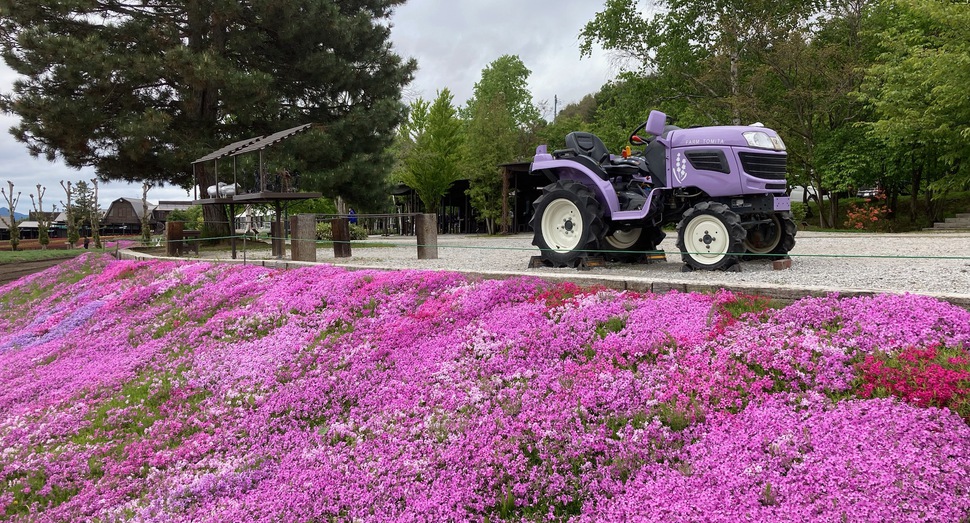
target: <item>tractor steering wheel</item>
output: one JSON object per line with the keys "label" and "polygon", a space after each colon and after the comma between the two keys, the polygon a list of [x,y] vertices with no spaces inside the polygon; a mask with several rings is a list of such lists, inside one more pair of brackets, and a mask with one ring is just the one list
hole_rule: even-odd
{"label": "tractor steering wheel", "polygon": [[636,134],[640,131],[645,129],[647,122],[643,122],[632,132],[629,138],[629,142],[631,145],[635,145],[639,146],[647,144],[649,141],[642,138]]}

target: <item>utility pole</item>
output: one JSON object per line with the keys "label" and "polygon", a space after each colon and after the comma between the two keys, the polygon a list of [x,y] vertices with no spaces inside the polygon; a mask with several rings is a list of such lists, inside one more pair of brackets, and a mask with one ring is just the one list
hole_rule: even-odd
{"label": "utility pole", "polygon": [[553,122],[554,124],[557,117],[558,100],[558,96],[554,94],[554,105]]}

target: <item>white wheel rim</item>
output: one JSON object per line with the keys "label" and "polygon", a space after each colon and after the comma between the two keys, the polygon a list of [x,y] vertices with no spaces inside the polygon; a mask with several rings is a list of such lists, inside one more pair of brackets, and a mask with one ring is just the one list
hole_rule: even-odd
{"label": "white wheel rim", "polygon": [[726,256],[730,243],[728,230],[721,220],[709,215],[702,215],[693,219],[687,224],[685,234],[685,247],[691,257],[699,264],[708,265],[716,264]]}
{"label": "white wheel rim", "polygon": [[621,250],[625,250],[631,248],[639,239],[642,233],[642,228],[636,228],[626,231],[618,230],[611,235],[605,238],[608,244],[613,248]]}
{"label": "white wheel rim", "polygon": [[560,198],[550,203],[543,213],[541,225],[542,234],[549,248],[558,253],[566,253],[575,249],[579,244],[584,230],[582,216],[577,206],[569,200]]}
{"label": "white wheel rim", "polygon": [[749,252],[757,254],[769,254],[780,244],[783,233],[782,225],[777,215],[772,215],[772,220],[776,229],[776,234],[772,242],[766,245],[759,247],[749,241],[747,236],[744,243],[745,247]]}

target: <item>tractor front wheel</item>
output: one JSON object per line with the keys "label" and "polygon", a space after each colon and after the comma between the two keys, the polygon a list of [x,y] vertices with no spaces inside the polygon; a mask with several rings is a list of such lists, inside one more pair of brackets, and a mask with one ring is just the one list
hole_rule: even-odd
{"label": "tractor front wheel", "polygon": [[726,205],[715,202],[701,202],[685,212],[677,226],[678,236],[677,245],[681,252],[683,261],[692,269],[716,270],[728,268],[736,264],[744,250],[743,242],[746,236],[746,232],[740,222],[739,216]]}
{"label": "tractor front wheel", "polygon": [[577,266],[581,258],[598,249],[605,230],[601,207],[592,190],[578,182],[561,180],[543,188],[543,193],[534,203],[535,212],[530,223],[535,232],[533,244],[539,248],[541,259],[556,267]]}

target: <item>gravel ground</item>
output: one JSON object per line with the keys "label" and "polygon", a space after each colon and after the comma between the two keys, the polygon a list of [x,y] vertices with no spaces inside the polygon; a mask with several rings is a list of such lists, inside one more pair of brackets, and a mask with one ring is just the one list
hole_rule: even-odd
{"label": "gravel ground", "polygon": [[[741,272],[699,271],[684,273],[674,233],[670,233],[661,245],[667,254],[667,262],[640,265],[614,264],[582,271],[574,269],[528,268],[530,257],[538,254],[530,233],[506,237],[443,235],[438,237],[439,259],[418,261],[415,237],[371,237],[368,241],[394,245],[385,247],[352,246],[352,258],[335,259],[331,247],[317,249],[317,262],[360,267],[399,269],[408,268],[503,274],[554,275],[563,278],[620,280],[644,283],[657,282],[674,285],[714,285],[740,289],[773,287],[803,289],[813,291],[889,291],[961,297],[970,301],[970,232],[936,232],[893,234],[802,232],[797,234],[790,270],[774,270],[768,261],[743,262]],[[269,251],[247,253],[250,260],[271,257]]]}

